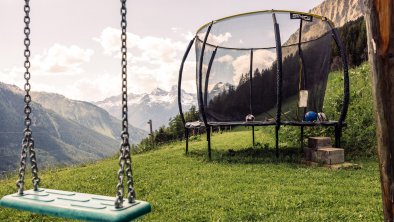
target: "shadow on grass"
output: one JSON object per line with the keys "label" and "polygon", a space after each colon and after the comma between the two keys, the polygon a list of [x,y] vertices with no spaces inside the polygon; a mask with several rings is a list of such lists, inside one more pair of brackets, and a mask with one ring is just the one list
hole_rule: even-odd
{"label": "shadow on grass", "polygon": [[[269,147],[267,145],[261,146],[259,143],[255,146],[237,150],[231,149],[225,149],[216,147],[212,147],[212,157],[211,161],[221,163],[239,163],[250,164],[273,163],[283,163],[300,164],[303,156],[299,148],[294,148],[288,147],[279,149],[279,157],[276,157],[276,152],[275,148]],[[190,149],[188,156],[192,158],[196,158],[203,159],[208,161],[208,150],[196,150]]]}

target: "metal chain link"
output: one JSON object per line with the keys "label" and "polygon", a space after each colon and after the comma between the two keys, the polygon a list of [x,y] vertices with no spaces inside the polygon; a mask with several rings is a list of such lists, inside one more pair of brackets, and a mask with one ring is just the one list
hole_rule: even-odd
{"label": "metal chain link", "polygon": [[[115,207],[119,208],[123,207],[124,185],[124,176],[128,177],[127,178],[128,198],[128,202],[131,203],[135,201],[135,191],[133,187],[132,166],[130,151],[129,135],[128,128],[128,117],[127,94],[127,35],[126,31],[127,25],[127,21],[126,14],[127,16],[126,0],[120,0],[122,5],[120,10],[121,14],[121,51],[122,57],[121,61],[122,77],[122,134],[121,132],[122,143],[120,149],[119,166],[120,168],[117,175],[118,177],[118,183],[116,187],[117,193],[117,198],[115,202]],[[124,171],[126,166],[126,172]]]}
{"label": "metal chain link", "polygon": [[37,165],[35,152],[34,147],[34,141],[32,137],[32,131],[30,128],[32,122],[30,116],[32,110],[30,105],[31,101],[30,91],[31,87],[29,82],[31,75],[29,70],[30,68],[30,60],[29,62],[30,54],[30,29],[29,24],[30,26],[30,0],[25,0],[24,10],[25,14],[24,20],[25,26],[24,31],[25,37],[24,42],[25,48],[24,52],[25,60],[24,65],[25,69],[24,78],[26,81],[24,87],[25,93],[24,99],[25,105],[24,110],[25,116],[24,123],[25,127],[24,132],[24,137],[22,143],[21,159],[20,164],[19,174],[19,178],[17,182],[18,194],[22,195],[24,191],[24,181],[26,165],[27,151],[29,151],[32,171],[33,177],[32,181],[34,186],[34,190],[38,190],[38,187],[40,180],[38,176],[38,169]]}

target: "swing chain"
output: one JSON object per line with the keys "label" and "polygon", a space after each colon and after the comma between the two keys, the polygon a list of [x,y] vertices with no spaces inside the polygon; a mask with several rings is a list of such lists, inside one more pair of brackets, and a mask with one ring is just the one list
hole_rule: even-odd
{"label": "swing chain", "polygon": [[38,176],[38,169],[37,165],[35,152],[34,147],[34,141],[32,137],[32,131],[30,128],[32,121],[30,115],[32,110],[30,105],[31,101],[31,97],[30,92],[31,86],[29,82],[31,75],[29,70],[30,68],[30,60],[29,62],[30,54],[30,28],[30,6],[29,4],[30,0],[25,0],[25,4],[24,9],[25,14],[24,21],[25,25],[24,32],[25,36],[24,43],[25,47],[24,54],[25,58],[24,67],[25,69],[24,78],[26,81],[24,87],[25,93],[24,99],[25,105],[24,109],[25,117],[24,123],[25,127],[24,132],[24,137],[22,143],[21,159],[20,164],[19,174],[19,178],[17,182],[18,193],[23,196],[24,188],[24,181],[26,165],[27,151],[30,155],[31,166],[33,177],[32,181],[34,186],[34,190],[37,191],[40,180]]}
{"label": "swing chain", "polygon": [[126,14],[127,16],[126,0],[120,0],[122,4],[120,12],[122,17],[121,24],[121,50],[122,58],[121,62],[122,76],[122,131],[121,135],[122,143],[120,147],[119,167],[120,167],[117,175],[118,177],[118,183],[116,187],[117,193],[117,198],[115,202],[115,208],[123,208],[124,184],[124,176],[128,177],[127,178],[128,198],[128,202],[131,203],[135,202],[135,191],[133,187],[132,167],[130,151],[129,135],[128,128],[128,116],[127,93],[127,34],[126,30],[127,26],[127,21]]}

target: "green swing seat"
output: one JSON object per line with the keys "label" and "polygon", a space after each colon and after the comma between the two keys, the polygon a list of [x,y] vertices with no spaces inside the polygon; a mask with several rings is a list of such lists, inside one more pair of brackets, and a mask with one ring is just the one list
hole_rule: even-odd
{"label": "green swing seat", "polygon": [[[151,206],[148,202],[137,200],[131,203],[124,201],[122,207],[116,208],[115,203],[116,197],[111,197],[98,195],[64,191],[41,188],[34,190],[28,190],[23,192],[23,194],[17,193],[4,196],[0,201],[0,206],[5,207],[58,217],[89,221],[104,222],[124,222],[133,220],[146,214],[151,211]],[[29,93],[30,89],[30,74],[29,70],[30,66],[30,49],[29,51],[30,41],[29,37],[30,33],[30,9],[29,0],[25,0],[24,10],[25,14],[24,18],[25,26],[24,30],[25,36],[24,45],[26,46],[24,53],[26,59],[25,64],[26,71],[24,77],[26,81],[24,88],[26,93],[24,99],[25,105],[24,112],[26,115],[24,121],[25,127],[21,158],[17,188],[23,191],[27,152],[29,153],[32,166],[33,182],[34,187],[38,187],[39,179],[38,175],[37,164],[34,148],[34,141],[32,137],[30,116],[31,112],[30,104],[31,98]],[[128,190],[132,189],[133,184],[132,175],[127,114],[127,49],[126,45],[127,34],[126,29],[127,25],[126,16],[126,0],[121,0],[122,5],[121,10],[122,21],[121,22],[122,33],[121,37],[122,43],[122,108],[123,114],[122,127],[122,136],[121,155],[119,161],[120,169],[118,172],[118,177],[117,194],[119,198],[124,195],[121,191],[123,182],[122,176],[127,176],[127,182]]]}
{"label": "green swing seat", "polygon": [[123,222],[133,220],[150,212],[151,210],[151,206],[148,202],[136,200],[134,203],[130,203],[126,200],[123,204],[123,207],[118,209],[114,207],[115,197],[111,197],[98,195],[80,193],[56,190],[41,188],[37,191],[31,190],[24,191],[23,196],[17,193],[5,196],[0,201],[0,206],[42,214],[65,218],[89,221],[104,221]]}

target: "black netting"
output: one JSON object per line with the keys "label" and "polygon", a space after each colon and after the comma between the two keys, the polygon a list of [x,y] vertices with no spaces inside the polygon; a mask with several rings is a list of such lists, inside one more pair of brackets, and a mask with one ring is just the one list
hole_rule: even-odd
{"label": "black netting", "polygon": [[207,119],[210,121],[243,121],[246,115],[250,113],[250,96],[249,70],[250,52],[245,50],[234,50],[218,48],[216,53],[215,60],[213,61],[209,79],[204,86],[206,87],[206,100],[204,101],[206,106]]}
{"label": "black netting", "polygon": [[277,109],[277,98],[276,94],[277,90],[277,61],[276,48],[267,50],[267,49],[254,50],[253,57],[253,63],[252,94],[251,101],[253,113],[252,113],[257,121],[271,121],[275,120]]}
{"label": "black netting", "polygon": [[[232,17],[214,22],[209,33],[202,58],[201,65],[200,60],[203,47],[203,42],[208,30],[207,26],[198,31],[195,45],[197,65],[196,70],[197,88],[199,99],[199,106],[203,108],[208,122],[218,122],[245,121],[245,117],[249,114],[253,114],[256,121],[274,121],[277,113],[277,58],[273,15],[272,11],[255,13]],[[322,112],[330,61],[332,40],[330,27],[324,19],[311,16],[312,21],[297,19],[291,19],[290,12],[275,12],[275,17],[280,29],[280,34],[282,46],[282,120],[297,121],[302,121],[305,113],[309,111]],[[200,65],[203,68],[200,74]]]}
{"label": "black netting", "polygon": [[[324,36],[316,40],[303,43],[299,46],[292,46],[282,47],[283,56],[283,85],[282,118],[283,120],[302,121],[305,114],[307,111],[322,112],[325,93],[330,62],[331,50],[331,35],[327,32]],[[305,102],[305,106],[301,104]],[[302,95],[303,92],[307,94]]]}

